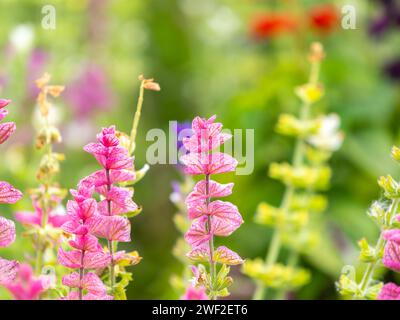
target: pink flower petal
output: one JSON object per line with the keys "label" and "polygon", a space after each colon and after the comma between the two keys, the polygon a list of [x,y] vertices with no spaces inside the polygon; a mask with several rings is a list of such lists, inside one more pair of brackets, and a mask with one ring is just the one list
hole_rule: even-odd
{"label": "pink flower petal", "polygon": [[194,175],[203,174],[216,174],[234,171],[237,165],[237,160],[227,154],[217,152],[211,154],[195,153],[191,153],[181,156],[180,161],[186,166],[185,171],[188,174]]}
{"label": "pink flower petal", "polygon": [[67,202],[67,214],[72,217],[76,219],[81,219],[84,221],[90,218],[96,214],[97,208],[97,203],[95,199],[89,198],[79,203],[75,201],[71,201],[71,200]]}
{"label": "pink flower petal", "polygon": [[388,241],[392,241],[396,243],[398,245],[400,245],[400,229],[391,229],[393,230],[388,230],[383,232],[383,238]]}
{"label": "pink flower petal", "polygon": [[397,243],[392,241],[388,241],[385,246],[383,259],[382,261],[384,265],[388,268],[393,270],[397,272],[400,272],[400,247]]}
{"label": "pink flower petal", "polygon": [[108,178],[105,170],[100,170],[93,173],[87,177],[81,180],[79,184],[85,186],[93,186],[97,188],[102,186],[109,185],[116,183],[131,181],[135,180],[135,172],[130,170],[110,170]]}
{"label": "pink flower petal", "polygon": [[81,251],[77,250],[74,250],[67,252],[60,248],[58,251],[58,262],[62,265],[68,268],[74,269],[82,267],[81,266]]}
{"label": "pink flower petal", "polygon": [[120,214],[124,214],[129,212],[133,212],[137,210],[138,206],[132,201],[133,193],[131,189],[112,186],[109,192],[106,187],[102,187],[98,189],[98,192],[106,198],[99,203],[99,210],[100,214],[105,215],[110,215],[108,211],[108,205],[107,201],[111,201],[112,208],[111,215]]}
{"label": "pink flower petal", "polygon": [[4,143],[11,135],[16,129],[16,127],[15,123],[11,122],[0,123],[0,144]]}
{"label": "pink flower petal", "polygon": [[193,206],[194,203],[203,203],[207,197],[214,198],[218,198],[227,196],[231,194],[234,183],[222,184],[212,180],[209,181],[208,195],[206,189],[206,180],[201,180],[195,185],[194,189],[188,196],[185,203],[189,206]]}
{"label": "pink flower petal", "polygon": [[87,294],[91,294],[104,297],[106,295],[107,291],[105,286],[99,277],[95,274],[91,272],[85,274],[82,280],[81,287],[89,293]]}
{"label": "pink flower petal", "polygon": [[194,248],[199,246],[208,241],[211,237],[211,233],[206,230],[207,217],[202,217],[204,218],[200,218],[193,221],[189,230],[185,235],[185,240]]}
{"label": "pink flower petal", "polygon": [[185,293],[181,298],[181,300],[209,300],[208,296],[206,295],[206,291],[204,287],[196,288],[192,286],[189,286]]}
{"label": "pink flower petal", "polygon": [[213,135],[207,130],[202,130],[200,134],[195,134],[189,137],[184,137],[182,140],[184,146],[187,151],[198,153],[203,152],[207,152],[217,148],[228,140],[232,138],[232,135],[224,133],[216,133]]}
{"label": "pink flower petal", "polygon": [[14,280],[16,276],[17,272],[18,263],[15,261],[11,261],[1,258],[0,259],[0,285],[4,285]]}
{"label": "pink flower petal", "polygon": [[0,216],[0,247],[4,247],[8,246],[15,241],[15,235],[16,237],[15,230],[15,226],[14,222],[5,218]]}
{"label": "pink flower petal", "polygon": [[62,284],[71,288],[79,288],[80,284],[80,277],[79,273],[75,272],[72,273],[64,276],[63,276],[62,280]]}
{"label": "pink flower petal", "polygon": [[98,241],[96,237],[90,234],[86,234],[81,236],[80,235],[76,236],[74,240],[70,240],[69,243],[72,247],[79,250],[95,252],[101,251],[101,246]]}
{"label": "pink flower petal", "polygon": [[204,215],[209,215],[218,217],[227,221],[235,225],[241,225],[243,222],[242,218],[236,206],[229,202],[226,202],[218,200],[212,202],[208,205],[206,204],[196,205],[193,207],[189,207],[188,210],[189,218],[194,219]]}
{"label": "pink flower petal", "polygon": [[0,109],[4,108],[5,107],[10,103],[11,103],[11,100],[7,99],[0,99]]}
{"label": "pink flower petal", "polygon": [[400,300],[400,287],[393,283],[386,283],[382,288],[379,294],[377,299],[380,300]]}
{"label": "pink flower petal", "polygon": [[3,203],[12,204],[16,202],[22,198],[22,193],[7,182],[0,181],[0,203]]}
{"label": "pink flower petal", "polygon": [[91,229],[93,234],[99,237],[105,238],[105,239],[114,241],[125,242],[130,242],[130,233],[131,229],[129,220],[127,218],[120,216],[99,216],[91,222]]}
{"label": "pink flower petal", "polygon": [[115,126],[111,126],[108,128],[103,128],[101,133],[97,135],[97,138],[100,143],[106,147],[110,147],[119,145],[119,141],[117,137],[116,136]]}
{"label": "pink flower petal", "polygon": [[89,294],[96,295],[94,296],[102,297],[106,295],[106,288],[100,278],[95,274],[91,272],[88,273],[83,276],[82,280],[80,280],[80,276],[78,272],[74,272],[70,274],[63,277],[62,282],[65,285],[71,288],[81,288]]}
{"label": "pink flower petal", "polygon": [[1,109],[0,112],[0,121],[4,119],[8,114],[8,110],[4,109]]}
{"label": "pink flower petal", "polygon": [[231,223],[231,221],[214,216],[212,219],[211,230],[212,234],[219,236],[227,236],[231,235],[234,231],[240,227],[240,224],[237,224]]}
{"label": "pink flower petal", "polygon": [[111,256],[108,254],[101,252],[85,252],[83,263],[83,267],[86,269],[96,269],[103,268],[107,266],[111,263]]}

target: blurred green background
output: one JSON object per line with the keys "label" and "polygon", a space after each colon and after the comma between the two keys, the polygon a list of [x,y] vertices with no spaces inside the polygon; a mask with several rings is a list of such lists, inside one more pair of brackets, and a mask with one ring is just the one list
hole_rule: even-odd
{"label": "blurred green background", "polygon": [[[308,72],[307,51],[311,42],[317,40],[324,44],[327,55],[321,70],[321,80],[326,90],[326,96],[318,106],[322,111],[338,113],[342,119],[342,128],[346,136],[344,145],[332,158],[333,175],[332,186],[328,194],[330,203],[323,220],[324,239],[321,247],[300,261],[313,273],[312,282],[293,296],[299,299],[337,299],[334,283],[344,264],[355,263],[357,256],[356,241],[364,236],[374,241],[378,231],[365,213],[371,202],[381,196],[376,181],[379,175],[391,173],[397,176],[398,169],[389,156],[391,144],[399,143],[400,90],[398,80],[385,76],[385,64],[400,55],[398,31],[390,28],[377,38],[368,31],[371,24],[383,11],[382,1],[348,1],[196,0],[152,0],[142,1],[70,0],[66,1],[2,0],[0,6],[0,97],[13,99],[8,119],[17,122],[17,131],[7,143],[1,146],[0,177],[24,191],[37,185],[34,175],[41,155],[33,147],[35,108],[33,81],[45,71],[53,75],[53,83],[67,85],[66,93],[55,102],[56,118],[62,130],[64,143],[57,149],[66,154],[59,181],[64,188],[73,188],[82,177],[98,168],[93,158],[82,150],[83,145],[92,140],[101,127],[115,124],[119,130],[129,131],[135,108],[139,83],[136,77],[142,73],[147,77],[154,77],[163,89],[159,92],[147,92],[137,140],[136,167],[141,168],[145,164],[146,132],[152,128],[168,129],[168,120],[187,121],[198,115],[206,117],[216,114],[226,128],[255,129],[255,169],[250,176],[225,175],[218,180],[235,182],[234,194],[229,199],[239,207],[246,223],[231,236],[220,240],[245,258],[264,257],[271,231],[252,222],[257,204],[263,200],[278,206],[283,192],[283,186],[266,175],[270,162],[289,160],[294,142],[273,132],[277,117],[282,111],[296,113],[299,105],[292,88],[306,82]],[[134,200],[145,208],[141,214],[132,220],[132,244],[120,247],[138,250],[143,258],[142,262],[133,268],[134,280],[128,290],[129,299],[178,298],[169,284],[170,275],[179,271],[182,267],[170,252],[179,234],[171,221],[176,209],[169,199],[171,181],[180,179],[179,173],[173,165],[154,165],[136,188]],[[328,3],[335,5],[339,13],[341,6],[350,3],[357,9],[357,30],[344,30],[338,26],[329,30],[317,30],[308,26],[308,17],[313,6]],[[295,32],[284,32],[266,37],[255,37],[252,24],[257,13],[277,12],[298,17],[304,26]],[[231,298],[251,298],[253,283],[235,268],[233,272],[235,280]],[[1,251],[2,256],[23,259],[31,254],[30,242],[19,235],[15,244]],[[42,7],[49,4],[56,8],[56,30],[46,30],[41,27]],[[30,199],[26,196],[14,206],[2,206],[1,213],[10,218],[14,210],[31,209]]]}

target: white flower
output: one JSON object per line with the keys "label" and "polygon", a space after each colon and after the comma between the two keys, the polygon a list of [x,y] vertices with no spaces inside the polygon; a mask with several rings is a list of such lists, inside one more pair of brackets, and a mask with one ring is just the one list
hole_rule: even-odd
{"label": "white flower", "polygon": [[343,133],[339,131],[340,123],[340,117],[336,114],[330,114],[325,116],[320,119],[321,123],[320,127],[318,131],[315,135],[310,136],[307,140],[310,144],[317,148],[327,151],[332,151],[332,152],[337,150],[341,147],[344,137]]}
{"label": "white flower", "polygon": [[9,40],[13,48],[18,52],[25,52],[31,49],[33,45],[34,39],[34,31],[31,25],[26,24],[23,24],[16,26],[11,32],[9,36]]}

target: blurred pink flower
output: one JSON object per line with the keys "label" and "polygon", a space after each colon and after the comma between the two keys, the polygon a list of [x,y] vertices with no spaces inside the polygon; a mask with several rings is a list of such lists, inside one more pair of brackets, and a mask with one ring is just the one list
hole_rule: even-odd
{"label": "blurred pink flower", "polygon": [[81,73],[73,81],[73,82],[66,86],[66,99],[71,106],[76,117],[84,118],[89,116],[94,112],[98,110],[106,110],[111,108],[114,103],[115,98],[110,88],[110,84],[107,79],[106,73],[100,65],[92,64],[88,64],[81,68]]}
{"label": "blurred pink flower", "polygon": [[[39,204],[38,200],[32,197],[32,203],[34,210],[33,212],[29,211],[17,211],[15,214],[15,219],[19,222],[25,225],[36,226],[42,226],[43,211]],[[62,226],[69,218],[63,211],[58,208],[50,208],[50,212],[48,214],[48,218],[47,223],[54,227],[58,228]],[[61,199],[60,199],[55,202],[60,204]]]}
{"label": "blurred pink flower", "polygon": [[206,290],[204,287],[196,288],[192,286],[189,286],[186,291],[184,295],[181,298],[181,300],[209,300],[208,296],[206,294]]}
{"label": "blurred pink flower", "polygon": [[32,101],[36,98],[40,91],[35,84],[35,80],[39,78],[43,73],[45,67],[49,60],[49,54],[42,49],[36,48],[31,52],[27,62],[26,79],[26,83],[28,96]]}
{"label": "blurred pink flower", "polygon": [[45,289],[43,283],[43,279],[39,277],[34,277],[32,269],[30,265],[25,263],[19,265],[17,271],[17,275],[14,281],[7,283],[5,287],[8,289],[16,300],[35,300],[39,299],[40,295]]}

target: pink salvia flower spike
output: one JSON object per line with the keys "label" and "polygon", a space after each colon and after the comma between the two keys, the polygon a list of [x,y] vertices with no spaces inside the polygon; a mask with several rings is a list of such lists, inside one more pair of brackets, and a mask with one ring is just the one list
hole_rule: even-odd
{"label": "pink salvia flower spike", "polygon": [[[68,210],[74,218],[63,225],[64,231],[75,235],[76,239],[69,243],[76,249],[67,253],[61,249],[58,258],[60,263],[70,268],[79,268],[79,274],[63,279],[63,283],[71,288],[78,288],[78,291],[71,292],[68,298],[73,299],[89,299],[95,297],[95,293],[86,288],[87,277],[85,277],[85,270],[93,268],[102,271],[108,265],[109,295],[105,294],[102,298],[126,299],[125,289],[133,275],[124,268],[140,262],[141,258],[136,251],[128,253],[124,251],[118,251],[118,242],[131,242],[131,225],[129,219],[141,212],[141,208],[132,200],[133,194],[133,184],[142,178],[148,169],[147,164],[140,171],[135,171],[133,162],[137,129],[143,104],[144,90],[160,90],[159,85],[151,79],[145,79],[142,75],[139,79],[141,83],[137,108],[133,122],[130,136],[116,130],[115,126],[104,128],[97,136],[97,142],[87,144],[83,150],[93,155],[102,168],[79,181],[78,190],[71,192],[77,204],[86,201],[85,197],[95,201],[92,197],[92,193],[97,193],[100,199],[93,214],[85,220],[77,220],[78,214],[73,213],[77,205],[72,203],[68,205]],[[107,251],[108,260],[102,259],[100,255],[104,257],[100,246],[97,242],[96,237],[104,238],[107,242],[108,253]],[[100,282],[96,280],[97,289],[102,288]],[[91,250],[97,250],[95,256]],[[95,279],[93,274],[90,279]],[[94,263],[100,262],[99,266]],[[83,263],[79,262],[81,257]],[[103,294],[102,290],[97,290]]]}
{"label": "pink salvia flower spike", "polygon": [[84,186],[80,186],[77,190],[71,190],[74,200],[68,201],[67,208],[67,212],[69,219],[62,226],[63,231],[73,237],[68,243],[72,250],[67,251],[60,247],[58,253],[58,262],[67,268],[78,270],[63,277],[62,280],[63,285],[69,287],[70,291],[68,295],[62,298],[66,300],[109,300],[114,298],[107,294],[107,289],[95,271],[107,267],[111,261],[111,256],[108,252],[104,252],[96,237],[92,234],[93,226],[100,217],[97,208],[97,204],[96,200],[92,198],[93,188],[89,189]]}
{"label": "pink salvia flower spike", "polygon": [[[12,283],[16,278],[18,270],[18,262],[5,259],[0,256],[0,286],[6,286]],[[14,222],[1,216],[0,217],[0,248],[7,247],[11,245],[15,241],[16,235],[15,226]],[[0,204],[13,204],[22,198],[22,193],[7,182],[0,181]],[[15,130],[15,124],[11,122],[0,124],[0,144],[6,141]],[[7,99],[0,99],[0,121],[4,119],[7,114],[7,110],[5,108],[11,101]]]}
{"label": "pink salvia flower spike", "polygon": [[[205,178],[198,182],[186,199],[188,216],[192,221],[191,227],[185,235],[185,239],[193,249],[186,255],[195,262],[204,262],[210,264],[208,273],[201,263],[196,270],[200,275],[195,277],[202,280],[196,286],[200,285],[206,289],[207,296],[211,299],[215,299],[229,295],[228,287],[232,284],[233,279],[229,275],[229,266],[243,264],[243,260],[238,254],[223,246],[214,248],[214,236],[220,236],[225,237],[230,235],[239,228],[243,221],[237,207],[229,202],[217,200],[212,201],[213,198],[228,196],[232,191],[233,184],[223,185],[211,179],[212,175],[234,171],[238,162],[228,154],[217,152],[212,152],[215,148],[220,147],[226,140],[231,139],[230,135],[222,133],[222,123],[215,123],[216,115],[208,119],[197,117],[192,122],[193,135],[183,140],[184,146],[190,152],[180,157],[180,161],[185,165],[185,173],[192,175],[201,175]],[[185,297],[192,296],[193,288],[189,288]],[[217,265],[221,265],[218,271]],[[204,296],[197,294],[199,298]]]}
{"label": "pink salvia flower spike", "polygon": [[[56,181],[56,177],[60,169],[60,162],[64,159],[64,155],[53,151],[53,145],[61,142],[62,138],[58,129],[53,125],[49,115],[53,106],[48,96],[58,97],[64,89],[64,86],[49,85],[50,78],[50,74],[45,74],[39,79],[35,81],[39,91],[37,102],[42,125],[38,130],[35,142],[36,149],[43,152],[36,176],[38,183],[37,187],[29,190],[33,211],[29,210],[19,211],[15,213],[16,220],[22,224],[27,231],[23,234],[30,238],[36,256],[30,259],[34,265],[34,271],[35,275],[29,276],[19,276],[19,283],[8,287],[9,289],[17,299],[48,299],[56,297],[53,291],[47,289],[55,289],[44,284],[38,285],[35,281],[44,281],[48,270],[48,264],[53,263],[52,258],[55,256],[57,248],[60,245],[62,233],[61,225],[66,222],[68,218],[63,207],[62,202],[66,194],[66,190],[62,189]],[[29,288],[31,286],[35,288],[35,293],[23,292],[17,288],[22,287],[20,286]],[[25,272],[32,273],[26,264],[21,267],[19,273]],[[37,289],[41,286],[41,290]]]}

